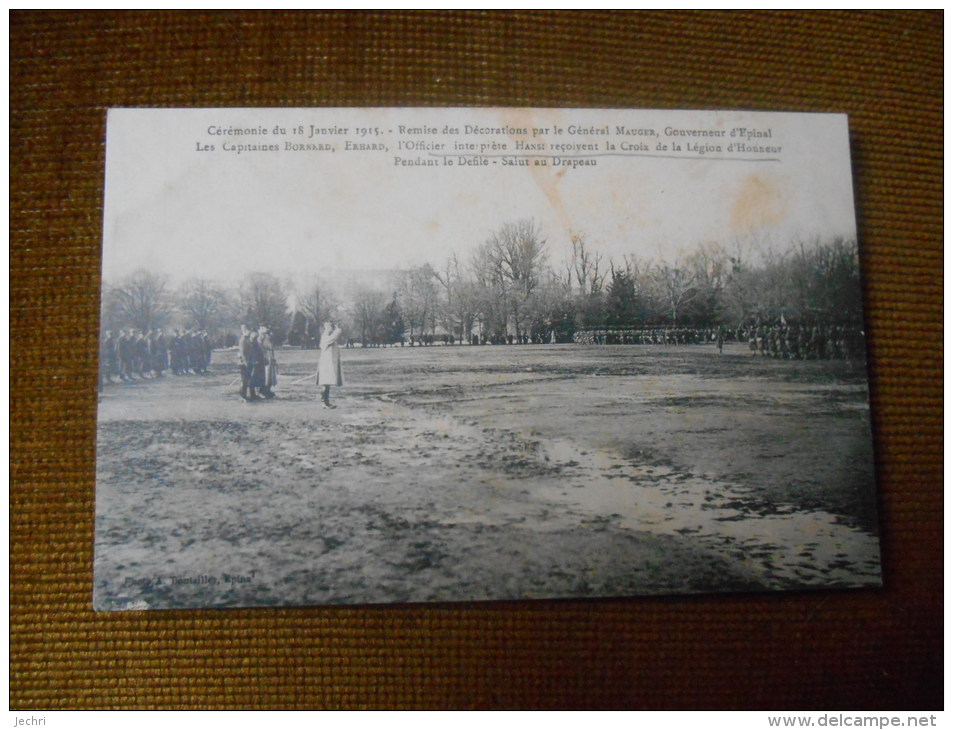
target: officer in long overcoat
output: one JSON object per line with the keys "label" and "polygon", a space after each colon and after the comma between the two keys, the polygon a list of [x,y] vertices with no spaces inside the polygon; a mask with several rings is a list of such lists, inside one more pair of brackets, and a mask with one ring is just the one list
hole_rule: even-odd
{"label": "officer in long overcoat", "polygon": [[325,408],[334,408],[329,399],[331,386],[344,386],[340,356],[339,341],[343,331],[330,320],[325,322],[320,342],[320,356],[316,378],[317,385],[322,388],[322,400]]}

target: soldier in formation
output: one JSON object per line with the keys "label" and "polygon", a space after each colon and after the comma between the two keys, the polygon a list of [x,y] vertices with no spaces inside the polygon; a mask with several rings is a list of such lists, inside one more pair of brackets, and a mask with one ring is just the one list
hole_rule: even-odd
{"label": "soldier in formation", "polygon": [[817,360],[815,359],[857,361],[864,359],[864,334],[861,328],[843,325],[823,324],[813,324],[805,325],[781,323],[774,325],[760,325],[749,328],[745,331],[750,351],[754,354],[777,359]]}
{"label": "soldier in formation", "polygon": [[171,341],[171,368],[174,375],[197,374],[207,374],[211,359],[212,347],[210,338],[205,331],[194,331],[187,329],[180,334],[178,330],[174,331]]}
{"label": "soldier in formation", "polygon": [[166,370],[171,369],[174,375],[193,374],[207,374],[211,359],[212,348],[211,341],[206,332],[186,330],[181,336],[177,329],[170,338],[161,328],[145,331],[126,327],[115,334],[111,331],[105,332],[100,344],[100,385],[112,383],[116,377],[120,382],[162,378]]}
{"label": "soldier in formation", "polygon": [[674,327],[636,328],[595,328],[575,331],[574,341],[581,344],[596,345],[627,344],[677,346],[708,343],[716,345],[720,354],[726,342],[748,343],[749,349],[753,354],[780,359],[805,360],[814,359],[858,361],[864,358],[864,332],[858,327],[818,323],[802,325],[783,323],[734,327],[724,326],[701,328]]}

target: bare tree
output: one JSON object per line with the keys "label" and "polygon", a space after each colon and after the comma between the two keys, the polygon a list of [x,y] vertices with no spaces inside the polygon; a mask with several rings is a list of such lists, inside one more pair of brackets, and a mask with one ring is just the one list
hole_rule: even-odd
{"label": "bare tree", "polygon": [[130,326],[145,332],[164,326],[172,314],[173,308],[166,276],[139,269],[116,286],[108,288],[109,308],[118,321],[120,326]]}
{"label": "bare tree", "polygon": [[380,339],[378,331],[381,327],[386,301],[385,295],[381,292],[366,286],[361,286],[354,292],[353,305],[353,316],[354,324],[360,333],[360,340],[363,346],[367,346],[369,342],[378,343]]}
{"label": "bare tree", "polygon": [[306,340],[319,339],[322,323],[332,316],[338,308],[338,303],[326,282],[314,276],[308,283],[303,293],[296,297],[296,309],[304,318],[304,331],[299,335]]}
{"label": "bare tree", "polygon": [[685,306],[694,299],[698,292],[696,285],[696,275],[689,267],[684,259],[680,255],[672,266],[664,262],[657,264],[653,272],[653,278],[667,315],[671,315],[671,326],[677,326],[679,314]]}
{"label": "bare tree", "polygon": [[724,291],[730,271],[730,259],[718,243],[709,243],[700,246],[688,258],[687,263],[694,275],[694,282],[697,293],[692,302],[692,307],[697,323],[708,325],[722,322],[724,307]]}
{"label": "bare tree", "polygon": [[416,334],[422,334],[428,331],[433,332],[436,325],[437,311],[437,289],[435,273],[429,263],[422,266],[408,270],[403,278],[399,291],[400,305],[403,312],[405,323],[412,338]]}
{"label": "bare tree", "polygon": [[459,333],[461,340],[469,340],[478,307],[478,300],[475,284],[465,279],[458,256],[455,252],[445,262],[442,268],[434,273],[443,293],[444,300],[442,304],[443,320],[448,331],[452,333]]}
{"label": "bare tree", "polygon": [[239,288],[239,299],[242,318],[247,324],[254,327],[264,325],[272,330],[275,344],[283,343],[287,334],[289,321],[288,306],[288,297],[285,287],[276,276],[266,273],[253,273],[246,276]]}
{"label": "bare tree", "polygon": [[749,324],[760,321],[768,316],[769,307],[764,298],[766,267],[774,265],[775,256],[770,242],[761,231],[750,231],[742,235],[738,235],[726,245],[725,251],[727,258],[725,280],[722,297],[727,319],[732,323]]}
{"label": "bare tree", "polygon": [[530,314],[530,299],[539,283],[541,271],[545,261],[545,242],[537,225],[531,218],[514,222],[506,223],[491,235],[484,250],[490,260],[491,268],[501,281],[507,302],[508,313],[512,316],[515,333],[518,339],[524,332],[524,322]]}
{"label": "bare tree", "polygon": [[536,333],[543,338],[544,343],[555,339],[560,342],[570,341],[576,328],[577,305],[574,299],[571,286],[564,276],[550,269],[542,278],[534,296],[536,317],[533,326]]}
{"label": "bare tree", "polygon": [[862,321],[860,269],[857,247],[855,241],[840,238],[824,241],[818,237],[808,242],[798,240],[793,244],[787,261],[788,279],[790,283],[788,314],[802,321],[812,320],[822,316],[834,321],[847,322],[860,327]]}
{"label": "bare tree", "polygon": [[475,287],[476,309],[483,339],[503,338],[506,334],[507,304],[505,297],[505,284],[501,261],[492,243],[488,242],[478,248],[472,256],[470,264]]}
{"label": "bare tree", "polygon": [[177,299],[178,307],[183,316],[185,326],[194,329],[203,330],[211,332],[224,325],[229,316],[228,305],[228,297],[225,291],[207,279],[196,278],[188,280],[179,287]]}
{"label": "bare tree", "polygon": [[601,253],[594,252],[587,247],[584,235],[578,234],[571,237],[572,248],[570,257],[566,264],[568,283],[577,290],[580,296],[584,298],[602,291],[610,269],[603,268],[602,264],[603,258]]}

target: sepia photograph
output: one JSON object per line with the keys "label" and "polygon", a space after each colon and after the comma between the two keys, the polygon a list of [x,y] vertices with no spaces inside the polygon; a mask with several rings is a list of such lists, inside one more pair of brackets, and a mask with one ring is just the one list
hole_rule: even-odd
{"label": "sepia photograph", "polygon": [[107,120],[99,364],[93,605],[98,611],[618,597],[706,593],[872,588],[881,585],[877,505],[848,119],[843,115],[718,111],[472,108],[110,109]]}

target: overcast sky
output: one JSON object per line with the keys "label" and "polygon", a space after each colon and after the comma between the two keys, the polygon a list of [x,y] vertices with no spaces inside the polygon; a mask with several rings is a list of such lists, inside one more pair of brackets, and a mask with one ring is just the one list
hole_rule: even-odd
{"label": "overcast sky", "polygon": [[[550,263],[558,264],[567,256],[571,234],[582,234],[593,249],[621,263],[623,255],[655,258],[712,241],[728,244],[753,234],[784,244],[794,238],[856,236],[846,119],[836,115],[745,115],[741,113],[463,109],[337,110],[111,110],[108,129],[103,269],[109,283],[141,267],[169,274],[175,282],[197,276],[230,283],[253,271],[300,275],[344,268],[403,268],[428,262],[437,266],[455,251],[465,258],[504,222],[535,218],[548,242]],[[600,128],[603,124],[656,129],[659,136],[540,135],[535,141],[565,143],[645,142],[651,151],[594,157],[595,167],[505,166],[498,156],[485,166],[403,167],[393,159],[434,159],[427,150],[396,150],[399,140],[451,145],[454,140],[470,142],[504,141],[512,148],[518,135],[400,135],[398,127],[449,126]],[[771,138],[745,140],[747,144],[782,148],[778,153],[700,155],[686,151],[687,144],[728,144],[738,139],[668,136],[663,131],[672,129],[771,129]],[[209,128],[273,129],[282,126],[287,135],[244,136],[209,134]],[[284,142],[320,142],[336,144],[337,152],[285,151]],[[223,151],[223,144],[280,144],[278,153]],[[343,151],[344,142],[375,140],[387,145],[388,152]],[[312,127],[348,127],[348,134],[308,136]],[[379,127],[382,136],[358,138],[356,128]],[[305,129],[299,137],[290,132],[299,124]],[[673,153],[671,143],[682,143],[682,152]]]}

